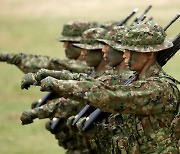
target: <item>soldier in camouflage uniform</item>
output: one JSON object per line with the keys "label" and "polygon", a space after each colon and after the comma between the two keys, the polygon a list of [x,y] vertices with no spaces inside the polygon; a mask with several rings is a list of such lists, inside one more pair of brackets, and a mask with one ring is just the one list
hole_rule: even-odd
{"label": "soldier in camouflage uniform", "polygon": [[[170,127],[171,123],[180,100],[180,93],[177,87],[178,82],[170,76],[165,73],[156,61],[156,52],[171,47],[172,43],[165,40],[166,35],[162,27],[151,21],[148,22],[142,23],[129,27],[122,40],[120,48],[125,50],[124,56],[125,62],[131,70],[136,71],[135,77],[138,79],[127,86],[117,85],[113,88],[106,86],[102,83],[93,84],[87,80],[82,82],[71,80],[69,81],[59,80],[49,77],[41,80],[41,86],[44,90],[48,91],[63,92],[76,99],[83,102],[87,102],[91,105],[100,109],[105,112],[116,113],[122,113],[129,114],[135,117],[135,120],[133,124],[135,132],[132,134],[137,141],[139,146],[134,153],[178,153],[179,150],[173,137],[173,133]],[[131,145],[128,144],[131,139],[131,134],[126,134],[126,141],[122,140],[123,136],[121,137],[118,131],[115,144],[112,140],[112,147],[116,149],[117,153],[120,153],[122,144],[128,149]]]}
{"label": "soldier in camouflage uniform", "polygon": [[[106,44],[104,48],[103,49],[105,59],[108,59],[108,62],[110,66],[115,67],[115,69],[108,73],[112,75],[106,75],[99,77],[96,79],[89,77],[83,75],[82,73],[78,74],[72,73],[65,71],[59,72],[59,76],[58,79],[68,80],[73,79],[79,80],[81,81],[85,80],[93,82],[97,82],[98,80],[102,82],[106,85],[113,87],[117,84],[122,84],[124,80],[127,80],[131,73],[126,67],[122,57],[123,53],[122,50],[118,51],[119,48],[117,40],[122,36],[122,32],[125,32],[125,27],[114,27],[112,31],[108,32],[104,39],[99,39],[99,41],[103,42]],[[69,129],[74,131],[72,132],[74,136],[73,140],[76,140],[77,137],[82,138],[80,139],[85,138],[89,143],[87,144],[90,144],[90,148],[94,150],[96,153],[99,152],[107,152],[107,151],[104,147],[103,143],[105,143],[103,140],[106,138],[103,138],[104,132],[108,133],[110,132],[106,130],[102,130],[100,135],[96,136],[94,134],[96,130],[93,129],[88,132],[84,133],[77,133],[76,129],[71,128]],[[57,76],[58,72],[49,72],[48,74],[46,70],[43,75],[41,74],[40,78],[37,77],[39,82],[42,78],[46,78],[49,74],[50,77],[50,75],[57,78]],[[101,129],[107,124],[103,123],[103,125],[101,122],[106,122],[105,118],[104,120],[99,123],[95,123],[97,128]],[[58,134],[56,134],[57,138],[61,139],[60,138]],[[83,43],[77,46],[79,46],[83,47]],[[116,74],[121,74],[121,78],[119,75]],[[101,140],[98,138],[101,137]],[[97,148],[97,144],[99,145]],[[114,79],[113,80],[113,81],[110,80]]]}

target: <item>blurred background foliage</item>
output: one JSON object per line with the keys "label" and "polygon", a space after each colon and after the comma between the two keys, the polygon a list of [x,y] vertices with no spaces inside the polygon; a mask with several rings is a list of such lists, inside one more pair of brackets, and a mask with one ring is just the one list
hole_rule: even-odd
{"label": "blurred background foliage", "polygon": [[[62,43],[57,42],[55,39],[60,36],[63,24],[71,20],[83,19],[86,20],[97,21],[101,23],[108,21],[119,21],[125,17],[135,8],[139,8],[139,12],[135,16],[140,16],[148,5],[153,5],[153,8],[148,12],[148,17],[153,17],[155,21],[162,25],[163,27],[179,12],[180,0],[148,0],[144,1],[136,0],[85,0],[7,0],[0,0],[0,52],[4,51],[14,53],[18,53],[22,52],[26,53],[46,55],[53,57],[65,58]],[[20,84],[23,73],[14,66],[3,63],[0,63],[0,142],[1,144],[0,149],[0,153],[13,154],[34,154],[41,153],[43,154],[64,153],[63,149],[59,147],[53,135],[44,129],[45,120],[35,120],[33,125],[22,126],[19,119],[21,112],[29,108],[32,101],[39,99],[42,95],[38,88],[30,88],[28,91],[20,89]],[[178,52],[175,57],[169,61],[164,68],[167,73],[180,80],[180,53]],[[172,38],[179,33],[180,21],[178,21],[167,30],[168,38]],[[130,24],[133,19],[132,19],[127,23]]]}

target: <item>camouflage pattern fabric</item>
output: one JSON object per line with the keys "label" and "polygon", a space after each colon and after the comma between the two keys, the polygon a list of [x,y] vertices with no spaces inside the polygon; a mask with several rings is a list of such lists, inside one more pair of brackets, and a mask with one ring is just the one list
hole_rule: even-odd
{"label": "camouflage pattern fabric", "polygon": [[82,72],[88,72],[92,69],[91,68],[87,66],[85,62],[80,61],[76,60],[62,59],[55,58],[51,58],[47,56],[38,55],[26,54],[22,53],[18,54],[2,53],[0,53],[0,61],[6,61],[7,63],[16,65],[22,72],[27,73],[32,72],[36,72],[42,68],[44,68],[52,70],[64,70],[64,69],[79,73]]}
{"label": "camouflage pattern fabric", "polygon": [[[68,136],[71,136],[71,140],[77,141],[81,141],[80,143],[82,144],[78,145],[70,145],[74,148],[80,148],[79,146],[85,145],[84,146],[84,147],[90,146],[89,148],[97,152],[104,152],[106,153],[110,151],[111,147],[110,148],[111,144],[109,142],[110,140],[108,139],[107,141],[107,138],[111,138],[111,136],[103,135],[106,134],[104,133],[109,134],[110,131],[106,129],[104,129],[104,125],[106,125],[102,122],[105,122],[105,118],[104,121],[98,122],[100,123],[95,123],[95,128],[97,129],[93,129],[88,132],[84,133],[82,132],[78,132],[76,128],[70,128],[69,131],[71,135]],[[105,74],[109,74],[114,73],[113,75],[106,75],[99,77],[95,80],[95,79],[90,82],[96,81],[96,82],[100,81],[104,83],[104,84],[112,87],[123,83],[132,73],[127,69],[125,69],[122,74],[121,76],[115,74],[115,71],[111,70],[105,72]],[[57,133],[59,139],[62,134]],[[109,148],[104,148],[105,143],[108,147],[109,145]],[[122,79],[122,75],[124,78],[126,79]],[[81,80],[82,81],[83,81],[82,77]],[[60,132],[59,130],[58,132]],[[64,143],[66,143],[65,141]],[[94,135],[95,134],[97,135]]]}
{"label": "camouflage pattern fabric", "polygon": [[52,119],[53,117],[62,118],[64,119],[69,117],[75,114],[77,114],[84,105],[81,103],[77,101],[75,101],[71,99],[66,99],[62,97],[61,98],[53,99],[49,101],[45,104],[39,107],[33,108],[35,109],[28,110],[23,112],[21,117],[22,123],[23,124],[27,124],[32,123],[35,118],[43,119],[48,118]]}
{"label": "camouflage pattern fabric", "polygon": [[97,22],[92,22],[81,20],[77,20],[75,21],[71,21],[66,24],[64,24],[62,32],[62,37],[60,37],[56,40],[63,42],[67,41],[74,42],[79,42],[81,40],[81,36],[84,31],[88,29],[98,27],[98,26]]}
{"label": "camouflage pattern fabric", "polygon": [[[87,81],[95,81],[95,78],[97,78],[103,82],[104,80],[104,83],[107,79],[109,83],[112,80],[108,80],[108,76],[107,75],[117,74],[117,71],[114,69],[108,66],[106,66],[106,69],[108,69],[104,72],[97,72],[96,74],[95,70],[89,69],[89,72],[83,73],[73,73],[67,70],[57,71],[53,70],[41,69],[37,72],[35,73],[30,73],[26,74],[22,80],[22,88],[23,90],[23,85],[30,84],[28,85],[33,85],[36,81],[36,84],[39,84],[41,80],[49,76],[50,76],[57,79],[64,80],[68,80]],[[124,80],[128,79],[131,74],[132,76],[132,72],[127,69],[126,67],[126,69],[122,71],[122,77]]]}
{"label": "camouflage pattern fabric", "polygon": [[109,32],[105,34],[106,35],[101,38],[96,39],[100,42],[102,42],[110,46],[116,50],[119,51],[123,51],[120,42],[121,44],[120,40],[122,39],[123,35],[123,34],[127,32],[127,28],[124,26],[114,26]]}
{"label": "camouflage pattern fabric", "polygon": [[91,105],[95,107],[100,109],[105,112],[116,113],[122,113],[136,115],[136,131],[138,135],[136,136],[139,145],[139,149],[141,153],[160,153],[171,152],[177,153],[178,150],[172,137],[172,132],[169,128],[174,117],[174,113],[176,109],[179,102],[180,97],[180,93],[173,78],[166,74],[158,64],[154,63],[144,75],[141,79],[135,82],[128,86],[117,85],[113,87],[104,86],[104,84],[99,82],[96,84],[86,81],[76,81],[72,80],[68,81],[58,80],[50,80],[53,78],[49,77],[41,81],[41,85],[44,89],[48,90],[52,90],[56,92],[64,92],[70,94],[70,96],[75,95],[73,96],[80,100],[85,100]]}
{"label": "camouflage pattern fabric", "polygon": [[[46,117],[47,115],[51,115],[51,118],[55,116],[56,117],[61,117],[62,123],[61,123],[57,133],[56,136],[59,142],[59,145],[63,146],[66,150],[67,147],[71,152],[78,149],[79,150],[83,149],[83,151],[89,147],[86,142],[81,144],[78,144],[77,146],[78,141],[80,143],[84,140],[86,140],[82,137],[76,136],[72,136],[71,132],[73,131],[65,125],[65,121],[67,121],[63,118],[62,117],[66,115],[67,116],[71,116],[65,113],[70,111],[70,108],[75,111],[74,108],[76,108],[74,105],[73,107],[73,102],[71,105],[71,101],[65,105],[64,103],[60,102],[57,101],[53,103],[53,100],[51,104],[44,105],[42,108],[37,108],[33,110],[32,109],[30,113],[28,110],[28,112],[31,118],[31,113],[34,113],[34,110],[36,110],[36,114],[42,117]],[[72,76],[80,80],[84,80],[88,79],[93,80],[93,78],[100,76],[104,74],[102,70],[102,72],[91,71],[93,72],[89,75],[83,74],[79,76],[80,75],[76,73]],[[36,73],[41,75],[38,76],[42,76],[43,72],[47,75],[52,75],[57,77],[60,72],[58,72],[47,70],[40,70],[40,71]],[[72,73],[64,70],[65,74],[64,75],[68,77],[68,76],[71,77]],[[73,137],[76,142],[77,143],[71,142],[73,141],[72,139]],[[80,109],[82,108],[81,103],[78,107]],[[75,114],[76,114],[80,111],[76,110],[76,112],[77,113],[72,112]],[[61,133],[64,131],[65,129],[65,133]],[[62,111],[61,109],[63,108],[63,112],[60,111]],[[108,73],[106,72],[104,73],[106,74]],[[66,74],[69,73],[69,75]],[[85,105],[83,104],[82,104],[83,106]],[[57,107],[61,106],[60,107],[60,108]],[[37,118],[37,117],[38,116],[34,117]],[[33,115],[32,117],[34,118]],[[61,126],[62,125],[64,126]]]}
{"label": "camouflage pattern fabric", "polygon": [[92,28],[90,29],[89,29],[83,32],[83,33],[81,37],[80,43],[77,43],[73,44],[73,45],[83,49],[86,49],[90,51],[91,50],[101,49],[103,48],[103,44],[102,44],[96,40],[99,38],[103,38],[107,32],[108,31],[102,28]]}
{"label": "camouflage pattern fabric", "polygon": [[127,31],[120,40],[121,45],[119,46],[121,49],[122,50],[126,49],[138,52],[155,52],[172,47],[173,45],[171,41],[165,40],[166,34],[163,28],[158,24],[152,21],[147,21],[140,24],[136,24],[129,27],[128,27]]}
{"label": "camouflage pattern fabric", "polygon": [[176,114],[171,124],[171,126],[173,137],[176,141],[177,143],[177,147],[179,147],[179,152],[180,150],[180,103],[179,101],[177,109]]}

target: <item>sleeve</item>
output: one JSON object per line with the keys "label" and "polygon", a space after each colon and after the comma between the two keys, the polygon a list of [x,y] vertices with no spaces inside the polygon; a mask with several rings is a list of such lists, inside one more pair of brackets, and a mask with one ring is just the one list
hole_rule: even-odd
{"label": "sleeve", "polygon": [[46,56],[38,55],[26,54],[22,53],[16,54],[12,54],[8,53],[6,57],[6,61],[7,63],[16,65],[22,72],[27,73],[31,72],[35,73],[36,72],[40,69],[43,68],[47,68],[51,67],[52,64],[51,63],[52,59],[50,57]]}
{"label": "sleeve", "polygon": [[77,60],[73,60],[67,59],[66,61],[58,60],[60,59],[55,59],[53,60],[54,64],[62,66],[65,70],[68,70],[72,72],[79,73],[89,73],[89,71],[92,71],[92,68],[88,66],[87,65],[85,62]]}
{"label": "sleeve", "polygon": [[59,92],[62,91],[66,93],[85,100],[89,102],[89,104],[95,107],[100,109],[105,112],[118,113],[122,113],[145,114],[145,115],[152,114],[157,114],[163,112],[167,112],[171,111],[175,109],[178,101],[179,101],[179,93],[175,86],[169,84],[168,82],[163,79],[158,79],[151,78],[153,79],[137,81],[132,84],[128,86],[117,85],[116,87],[111,88],[110,86],[106,86],[100,82],[78,81],[74,81],[72,80],[68,81],[56,80],[52,89]]}
{"label": "sleeve", "polygon": [[93,79],[90,75],[83,73],[71,73],[70,71],[65,70],[61,71],[61,72],[59,76],[59,79],[62,80],[72,80],[83,81],[87,80],[90,81],[94,81],[94,77]]}
{"label": "sleeve", "polygon": [[66,80],[74,80],[81,81],[85,80],[92,81],[95,79],[93,78],[87,74],[83,73],[73,73],[67,70],[57,71],[53,70],[41,69],[35,74],[35,77],[37,81],[41,81],[43,76],[43,78],[45,78],[49,76],[55,78],[55,79]]}

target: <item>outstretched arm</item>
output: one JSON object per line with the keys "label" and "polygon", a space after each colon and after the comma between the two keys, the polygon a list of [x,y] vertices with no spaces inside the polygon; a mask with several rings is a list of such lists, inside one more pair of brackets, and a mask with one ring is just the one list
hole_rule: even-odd
{"label": "outstretched arm", "polygon": [[135,82],[129,86],[121,86],[121,85],[111,88],[110,86],[106,86],[101,82],[79,81],[70,80],[68,81],[54,79],[50,77],[48,77],[41,81],[41,87],[45,90],[53,91],[58,93],[61,92],[68,94],[71,98],[71,96],[75,97],[79,99],[88,101],[90,105],[99,108],[103,111],[107,112],[116,113],[125,112],[123,113],[146,114],[156,114],[164,112],[166,113],[170,111],[174,111],[179,100],[179,92],[176,86],[171,84],[167,84],[169,80],[162,78],[153,78],[146,81],[144,80]]}
{"label": "outstretched arm", "polygon": [[39,69],[43,68],[47,68],[51,66],[51,58],[47,56],[37,55],[28,54],[20,53],[16,54],[12,53],[3,52],[1,53],[0,54],[0,61],[6,62],[10,64],[16,65],[21,71],[25,73],[32,72],[37,72]]}
{"label": "outstretched arm", "polygon": [[66,70],[59,71],[43,69],[40,69],[38,72],[34,73],[29,73],[24,76],[22,80],[21,85],[22,89],[25,88],[27,89],[29,86],[34,84],[35,82],[37,86],[38,85],[39,85],[41,80],[49,76],[57,79],[66,80],[79,80],[77,81],[85,80],[92,81],[95,79],[93,78],[87,74],[83,73],[71,73],[70,71]]}

